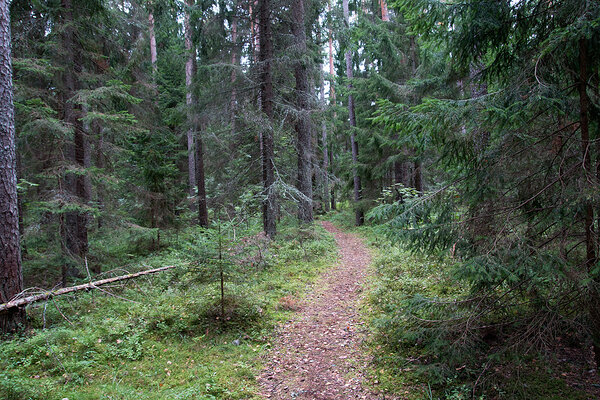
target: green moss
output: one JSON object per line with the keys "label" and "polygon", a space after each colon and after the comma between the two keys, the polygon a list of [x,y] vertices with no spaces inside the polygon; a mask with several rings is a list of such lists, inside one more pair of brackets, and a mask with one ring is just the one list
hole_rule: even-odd
{"label": "green moss", "polygon": [[[133,270],[165,265],[178,265],[175,270],[130,282],[119,288],[106,288],[113,296],[98,290],[69,297],[59,297],[49,303],[32,306],[28,310],[32,328],[20,336],[0,343],[0,400],[69,398],[78,400],[106,398],[119,399],[251,399],[256,397],[257,385],[254,377],[262,368],[261,354],[269,347],[274,327],[291,316],[292,310],[280,307],[281,298],[302,295],[307,283],[313,281],[322,270],[334,264],[337,254],[334,239],[319,226],[301,230],[292,223],[281,225],[279,237],[265,249],[266,263],[258,264],[242,263],[230,270],[226,285],[225,322],[220,317],[220,289],[212,274],[203,274],[201,259],[211,244],[201,232],[191,229],[165,237],[169,245],[160,252],[139,259],[127,269]],[[103,250],[108,254],[123,254],[129,248],[115,239]],[[250,245],[244,252],[244,259],[253,257],[258,250]],[[243,233],[251,236],[257,231]]]}

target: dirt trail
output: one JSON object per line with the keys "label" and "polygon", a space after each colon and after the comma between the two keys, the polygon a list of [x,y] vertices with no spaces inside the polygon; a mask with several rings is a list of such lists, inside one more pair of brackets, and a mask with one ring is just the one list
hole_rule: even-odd
{"label": "dirt trail", "polygon": [[361,287],[367,275],[367,268],[371,260],[368,250],[357,236],[342,232],[329,222],[321,222],[325,229],[334,234],[341,256],[340,263],[323,274],[300,306],[298,317],[283,326],[270,354],[267,367],[258,378],[262,388],[262,396],[269,399],[302,399],[321,400],[382,399],[383,397],[368,390],[363,386],[365,366],[368,361],[360,350],[361,332],[363,328],[358,315],[358,301],[362,292]]}

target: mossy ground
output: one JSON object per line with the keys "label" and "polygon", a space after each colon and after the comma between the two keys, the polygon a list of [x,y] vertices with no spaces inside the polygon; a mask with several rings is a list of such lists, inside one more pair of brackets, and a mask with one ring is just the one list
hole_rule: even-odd
{"label": "mossy ground", "polygon": [[[255,377],[263,366],[261,357],[270,347],[275,326],[288,319],[296,309],[297,299],[322,270],[335,263],[337,252],[332,237],[317,225],[313,230],[300,229],[292,223],[283,221],[278,239],[262,250],[252,241],[241,249],[244,262],[229,266],[226,272],[225,319],[221,318],[219,288],[214,269],[202,261],[216,244],[196,228],[165,234],[162,249],[149,254],[148,238],[131,241],[131,236],[114,234],[93,244],[92,253],[105,270],[120,265],[118,260],[128,260],[127,270],[136,270],[166,265],[178,265],[175,270],[104,289],[112,294],[98,290],[55,299],[29,308],[30,327],[20,335],[0,343],[0,400],[29,399],[258,399]],[[490,367],[480,382],[475,381],[484,369],[471,366],[454,368],[424,344],[416,331],[409,329],[405,308],[415,296],[457,299],[465,290],[452,275],[452,260],[409,253],[398,244],[389,242],[373,227],[353,228],[353,214],[345,211],[328,215],[337,225],[361,234],[371,247],[374,259],[361,314],[371,330],[370,341],[364,346],[374,359],[368,375],[374,388],[407,399],[473,399],[473,386],[479,386],[475,398],[546,399],[590,399],[590,394],[579,389],[567,378],[573,374],[573,364],[536,354],[508,357]],[[260,229],[256,226],[237,232],[238,237],[252,237]],[[41,280],[56,279],[50,270]],[[28,272],[35,275],[39,269],[38,262]]]}
{"label": "mossy ground", "polygon": [[[177,265],[176,270],[149,277],[144,277],[120,286],[60,297],[28,308],[30,327],[20,335],[0,343],[0,400],[40,399],[200,399],[256,399],[257,388],[255,378],[262,365],[261,354],[270,347],[274,327],[291,316],[290,299],[300,295],[322,270],[335,263],[337,254],[333,238],[319,226],[306,230],[284,221],[277,239],[260,252],[261,263],[249,262],[228,268],[225,286],[225,322],[220,315],[220,297],[219,284],[212,273],[205,273],[198,246],[215,245],[203,239],[204,234],[193,228],[170,236],[162,250],[146,256],[137,254],[127,268],[133,270],[166,265]],[[112,246],[124,255],[132,251],[113,234]],[[103,250],[115,260],[119,258],[105,244]],[[247,255],[254,260],[256,250],[249,246]]]}

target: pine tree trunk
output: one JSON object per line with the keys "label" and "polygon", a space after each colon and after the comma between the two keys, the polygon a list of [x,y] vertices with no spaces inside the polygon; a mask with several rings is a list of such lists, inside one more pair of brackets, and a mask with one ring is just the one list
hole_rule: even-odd
{"label": "pine tree trunk", "polygon": [[381,14],[381,19],[386,22],[389,21],[389,16],[387,4],[386,0],[380,0]]}
{"label": "pine tree trunk", "polygon": [[[359,203],[362,197],[360,176],[359,176],[357,167],[358,163],[358,145],[355,134],[356,126],[354,100],[351,92],[348,96],[348,102],[349,120],[351,128],[351,137],[350,135],[353,166],[353,193],[356,210],[355,211],[355,222],[358,227],[364,224],[364,213],[362,209],[362,205]],[[346,68],[346,74],[348,81],[348,88],[350,92],[352,89],[352,80],[353,76],[351,52],[348,49],[345,54]],[[343,0],[343,10],[346,27],[349,28],[349,13],[348,0]]]}
{"label": "pine tree trunk", "polygon": [[292,4],[292,30],[295,40],[295,47],[298,52],[297,56],[297,60],[294,67],[294,72],[296,83],[296,103],[298,115],[295,127],[297,135],[298,169],[297,188],[305,196],[299,200],[298,219],[303,223],[313,223],[312,195],[312,173],[311,160],[312,130],[309,109],[310,90],[308,80],[306,45],[306,35],[304,23],[305,15],[303,0],[294,0]]}
{"label": "pine tree trunk", "polygon": [[263,222],[265,234],[272,239],[276,234],[276,217],[277,203],[276,194],[274,186],[274,159],[273,134],[270,124],[273,117],[273,95],[272,72],[271,74],[273,52],[270,13],[270,0],[259,0],[258,4],[259,10],[259,39],[260,47],[259,52],[260,74],[260,96],[262,112],[264,113],[269,123],[265,125],[262,135],[262,164],[263,184],[265,200],[263,202]]}
{"label": "pine tree trunk", "polygon": [[[21,266],[18,202],[17,195],[16,155],[12,76],[9,2],[3,1],[0,5],[0,145],[2,149],[0,153],[0,303],[6,303],[23,290],[23,282]],[[0,332],[5,333],[14,331],[25,322],[25,313],[23,309],[18,308],[0,313]]]}
{"label": "pine tree trunk", "polygon": [[[196,71],[196,50],[192,43],[191,14],[191,8],[194,6],[195,0],[186,0],[186,8],[184,16],[184,25],[185,47],[187,54],[187,58],[185,67],[186,79],[186,95],[187,117],[188,128],[187,133],[188,173],[188,190],[190,198],[194,198],[197,179],[196,178],[196,163],[194,151],[194,135],[197,128],[195,121],[195,97],[193,91],[193,81]],[[194,208],[193,201],[190,208]]]}

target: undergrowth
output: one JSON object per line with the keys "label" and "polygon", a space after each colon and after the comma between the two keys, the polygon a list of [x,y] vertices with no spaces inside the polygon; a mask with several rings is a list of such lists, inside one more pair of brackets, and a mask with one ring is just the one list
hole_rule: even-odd
{"label": "undergrowth", "polygon": [[491,329],[464,329],[470,318],[459,305],[461,300],[472,297],[469,286],[460,280],[460,264],[447,257],[440,257],[407,251],[401,244],[392,242],[375,226],[353,227],[351,210],[329,216],[334,223],[361,234],[373,249],[373,270],[362,314],[369,324],[371,332],[368,350],[374,357],[369,379],[379,391],[391,393],[407,399],[588,399],[595,398],[588,389],[593,386],[594,372],[590,370],[585,348],[586,344],[579,342],[576,333],[566,332],[558,338],[553,353],[543,352],[536,348],[511,347],[510,351],[504,351],[505,331],[496,327],[502,320],[495,320],[499,314],[487,316]]}
{"label": "undergrowth", "polygon": [[149,255],[133,254],[127,244],[119,241],[116,235],[95,251],[99,259],[116,260],[115,254],[129,254],[136,260],[126,269],[137,270],[166,265],[178,266],[174,270],[140,278],[125,284],[53,299],[28,308],[29,328],[20,335],[0,342],[0,400],[41,399],[201,399],[256,399],[255,376],[261,367],[260,354],[270,346],[274,326],[289,317],[292,309],[284,305],[297,295],[326,267],[336,259],[335,241],[320,226],[300,229],[291,222],[282,222],[278,238],[270,243],[259,238],[257,225],[237,229],[234,241],[230,231],[226,255],[229,260],[225,278],[224,316],[221,312],[220,284],[210,266],[215,244],[209,233],[193,228],[168,235],[163,248]]}

